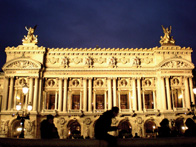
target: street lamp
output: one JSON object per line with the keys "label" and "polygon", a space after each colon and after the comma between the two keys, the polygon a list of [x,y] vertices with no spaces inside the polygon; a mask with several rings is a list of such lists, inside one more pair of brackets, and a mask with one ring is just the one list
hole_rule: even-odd
{"label": "street lamp", "polygon": [[[25,109],[21,107],[21,103],[20,103],[16,105],[16,109],[18,112],[16,113],[17,117],[17,120],[21,120],[21,123],[20,123],[22,127],[19,131],[21,131],[20,136],[19,134],[19,138],[24,138],[24,127],[25,119],[29,119],[30,111],[32,110],[32,106],[30,102],[27,107],[26,109],[25,107]],[[22,89],[23,94],[26,95],[28,92],[28,88],[26,84],[25,84]],[[22,109],[22,113],[19,113],[19,111],[21,111]]]}

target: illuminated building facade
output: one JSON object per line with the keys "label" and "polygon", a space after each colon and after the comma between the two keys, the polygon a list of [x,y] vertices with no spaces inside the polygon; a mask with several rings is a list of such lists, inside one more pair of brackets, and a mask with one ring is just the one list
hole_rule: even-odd
{"label": "illuminated building facade", "polygon": [[[55,116],[54,121],[59,133],[60,138],[69,138],[79,136],[94,138],[94,125],[99,116],[104,112],[112,108],[112,106],[118,106],[120,110],[119,115],[113,120],[112,125],[118,126],[128,134],[122,135],[133,134],[137,133],[139,136],[146,137],[155,135],[160,122],[165,118],[169,119],[170,127],[178,128],[179,133],[183,133],[183,127],[186,119],[192,117],[190,109],[191,102],[195,103],[193,91],[192,74],[194,67],[191,57],[192,49],[189,47],[184,47],[176,46],[173,37],[170,36],[171,30],[163,27],[164,35],[161,39],[161,47],[135,49],[131,48],[94,48],[49,48],[37,46],[37,36],[34,35],[34,28],[28,28],[28,36],[24,36],[23,44],[16,47],[7,47],[5,50],[7,57],[0,78],[1,111],[0,116],[1,124],[0,137],[14,137],[18,136],[20,123],[13,114],[20,113],[26,113],[27,105],[31,103],[30,119],[25,121],[25,138],[40,138],[40,124],[47,114],[51,114]],[[27,94],[22,93],[22,89],[24,85],[28,86],[29,90]],[[19,104],[22,109],[17,112],[16,108]],[[113,132],[114,136],[122,132]]]}

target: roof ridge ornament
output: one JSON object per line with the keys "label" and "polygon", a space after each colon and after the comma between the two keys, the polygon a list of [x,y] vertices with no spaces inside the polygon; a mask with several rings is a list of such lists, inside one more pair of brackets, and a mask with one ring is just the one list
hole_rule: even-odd
{"label": "roof ridge ornament", "polygon": [[31,27],[27,28],[25,25],[25,28],[28,32],[27,36],[24,35],[24,37],[22,41],[23,43],[23,45],[36,45],[38,42],[38,38],[37,40],[38,35],[34,35],[34,32],[37,26],[36,24],[33,28]]}
{"label": "roof ridge ornament", "polygon": [[175,39],[174,41],[173,36],[171,36],[171,32],[172,28],[170,25],[170,28],[165,28],[163,27],[165,26],[161,25],[163,30],[164,36],[159,37],[161,38],[160,43],[162,45],[175,45]]}

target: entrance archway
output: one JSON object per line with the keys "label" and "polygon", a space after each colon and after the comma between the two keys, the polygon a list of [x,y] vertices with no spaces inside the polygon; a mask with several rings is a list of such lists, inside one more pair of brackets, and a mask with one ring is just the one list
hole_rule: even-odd
{"label": "entrance archway", "polygon": [[13,121],[11,127],[11,137],[14,137],[19,138],[20,135],[22,130],[21,121],[16,119],[16,120]]}
{"label": "entrance archway", "polygon": [[132,127],[128,120],[121,120],[118,126],[119,130],[120,129],[119,133],[119,137],[122,138],[131,138],[132,136]]}
{"label": "entrance archway", "polygon": [[72,138],[76,139],[77,138],[81,138],[81,126],[78,122],[77,120],[70,120],[67,126],[68,130],[68,138]]}
{"label": "entrance archway", "polygon": [[150,119],[146,120],[146,122],[144,123],[145,135],[146,137],[151,138],[149,137],[154,137],[156,135],[157,129],[156,122],[155,124],[154,119]]}
{"label": "entrance archway", "polygon": [[174,135],[178,136],[182,136],[185,132],[186,128],[186,125],[184,123],[184,118],[182,117],[178,118],[175,120],[175,129],[174,127],[176,134]]}

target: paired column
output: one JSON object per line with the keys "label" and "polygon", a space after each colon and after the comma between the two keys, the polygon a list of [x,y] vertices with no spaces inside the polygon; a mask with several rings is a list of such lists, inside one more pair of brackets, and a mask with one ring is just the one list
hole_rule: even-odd
{"label": "paired column", "polygon": [[108,86],[108,109],[111,109],[112,107],[112,91],[111,82],[111,78],[108,78],[107,82]]}
{"label": "paired column", "polygon": [[169,77],[166,77],[166,86],[167,98],[167,102],[168,110],[169,110],[173,109],[171,107],[171,99],[170,92],[169,81]]}
{"label": "paired column", "polygon": [[133,87],[132,85],[133,89],[133,110],[137,111],[135,110],[137,110],[137,106],[136,95],[136,83],[135,78],[133,78],[132,83]]}
{"label": "paired column", "polygon": [[62,78],[59,78],[59,93],[58,106],[58,111],[62,111]]}
{"label": "paired column", "polygon": [[67,112],[67,108],[66,110],[67,106],[66,108],[67,102],[67,78],[64,78],[64,89],[63,102],[63,112]]}
{"label": "paired column", "polygon": [[88,102],[88,111],[91,112],[92,112],[92,78],[89,78],[88,84],[89,88]]}
{"label": "paired column", "polygon": [[116,103],[116,99],[117,101],[116,96],[116,87],[117,89],[116,84],[116,78],[113,78],[113,106],[117,106]]}
{"label": "paired column", "polygon": [[33,111],[36,111],[37,110],[37,106],[38,94],[38,77],[36,77],[35,80],[34,92],[33,105]]}
{"label": "paired column", "polygon": [[142,109],[141,95],[141,87],[140,78],[137,78],[137,85],[138,99],[138,111],[141,111]]}
{"label": "paired column", "polygon": [[188,77],[184,77],[185,87],[185,98],[186,104],[186,108],[190,108],[190,97],[189,90],[188,81]]}
{"label": "paired column", "polygon": [[189,85],[191,98],[191,103],[192,101],[194,105],[195,103],[195,102],[193,90],[193,86],[192,77],[189,77]]}
{"label": "paired column", "polygon": [[161,104],[163,112],[165,109],[166,111],[166,99],[165,90],[165,86],[164,77],[161,77],[161,92],[162,96],[161,94],[161,100],[162,104]]}
{"label": "paired column", "polygon": [[87,110],[87,78],[83,78],[83,111],[86,112]]}
{"label": "paired column", "polygon": [[9,93],[9,97],[8,110],[11,110],[13,102],[13,93],[14,81],[14,77],[11,77],[10,80]]}

